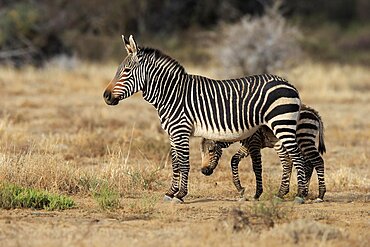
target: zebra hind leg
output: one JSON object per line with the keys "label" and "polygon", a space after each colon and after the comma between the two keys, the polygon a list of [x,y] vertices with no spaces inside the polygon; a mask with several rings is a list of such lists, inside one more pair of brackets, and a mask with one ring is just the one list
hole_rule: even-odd
{"label": "zebra hind leg", "polygon": [[305,168],[305,162],[301,151],[296,141],[295,134],[292,135],[292,133],[283,131],[279,131],[279,129],[274,129],[274,134],[279,138],[282,143],[282,144],[289,156],[292,161],[293,164],[297,171],[298,192],[295,201],[299,203],[303,203],[304,202],[304,198],[307,194],[306,180],[304,166]]}
{"label": "zebra hind leg", "polygon": [[282,163],[283,171],[281,183],[277,196],[281,198],[282,198],[287,194],[289,193],[290,187],[290,179],[292,171],[293,164],[289,158],[287,154],[285,157],[284,155],[284,159],[283,161],[281,157],[280,159]]}
{"label": "zebra hind leg", "polygon": [[326,192],[326,187],[324,177],[324,161],[319,152],[316,146],[314,141],[308,140],[302,140],[299,144],[302,151],[307,162],[306,163],[306,170],[305,168],[306,177],[307,189],[309,185],[313,171],[313,169],[315,169],[317,173],[319,190],[319,195],[317,199],[315,200],[318,202],[322,202],[325,194]]}
{"label": "zebra hind leg", "polygon": [[292,162],[281,142],[280,141],[275,144],[274,148],[279,157],[283,170],[280,187],[278,192],[276,196],[279,198],[283,198],[285,195],[289,193],[290,187],[290,181],[292,170],[293,163]]}
{"label": "zebra hind leg", "polygon": [[[297,196],[295,201],[299,203],[303,203],[304,201],[304,197],[307,196],[307,187],[304,166],[304,160],[301,152],[297,145],[293,145],[293,148],[287,148],[287,151],[292,161],[292,162],[296,169],[297,173],[298,191]],[[284,141],[283,144],[284,146]]]}
{"label": "zebra hind leg", "polygon": [[317,173],[319,184],[319,193],[318,200],[319,198],[322,202],[323,201],[326,191],[326,187],[324,177],[324,165],[322,162],[322,165],[318,166],[315,167]]}
{"label": "zebra hind leg", "polygon": [[313,153],[316,154],[312,157],[310,157],[311,169],[311,174],[309,171],[307,175],[306,173],[307,179],[308,180],[309,180],[312,174],[313,168],[315,168],[317,175],[318,178],[319,194],[318,198],[315,200],[318,202],[322,202],[324,198],[326,191],[326,186],[324,176],[324,161],[317,151]]}

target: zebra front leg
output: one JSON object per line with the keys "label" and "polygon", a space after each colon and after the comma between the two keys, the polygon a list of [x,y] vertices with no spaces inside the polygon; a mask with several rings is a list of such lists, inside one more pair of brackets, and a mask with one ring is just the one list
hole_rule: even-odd
{"label": "zebra front leg", "polygon": [[181,182],[180,187],[178,192],[173,199],[180,203],[183,202],[183,198],[188,194],[188,175],[190,170],[189,157],[189,136],[181,136],[179,137],[174,139],[174,142],[176,150],[178,160],[179,164],[179,169],[181,177],[180,180]]}
{"label": "zebra front leg", "polygon": [[171,139],[170,138],[171,146],[171,150],[172,166],[173,172],[171,186],[169,190],[165,193],[164,200],[167,201],[171,201],[176,193],[179,191],[179,187],[180,171],[178,161],[177,153],[175,149]]}
{"label": "zebra front leg", "polygon": [[233,183],[240,195],[240,200],[245,200],[245,196],[244,195],[245,189],[241,184],[238,171],[238,168],[240,161],[244,156],[243,152],[241,152],[240,150],[232,157],[231,162],[231,166],[233,181]]}

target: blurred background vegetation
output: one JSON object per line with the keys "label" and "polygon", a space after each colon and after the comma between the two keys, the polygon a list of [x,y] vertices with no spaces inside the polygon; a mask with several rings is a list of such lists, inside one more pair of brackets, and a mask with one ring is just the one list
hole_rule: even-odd
{"label": "blurred background vegetation", "polygon": [[[302,54],[316,60],[370,65],[370,0],[285,0],[276,5],[274,0],[161,0],[74,0],[0,0],[0,63],[12,64],[17,67],[30,63],[36,66],[42,66],[46,62],[56,58],[67,58],[66,62],[73,65],[73,59],[103,62],[110,60],[120,61],[125,53],[122,48],[120,34],[133,34],[139,43],[162,49],[183,62],[206,63],[236,55],[226,51],[221,47],[233,47],[244,50],[243,57],[247,57],[256,50],[255,55],[264,59],[255,63],[262,63],[254,67],[250,61],[241,61],[241,72],[249,73],[262,66],[263,71],[271,69],[265,63],[271,64],[273,60],[288,60],[296,54]],[[279,54],[271,58],[266,58],[261,52],[270,46],[274,46],[270,53]],[[286,55],[283,43],[287,43],[290,51],[294,55]],[[276,36],[270,35],[275,31],[281,33]],[[256,46],[263,40],[266,44]],[[262,19],[268,15],[270,19]],[[245,43],[237,45],[241,40]]]}

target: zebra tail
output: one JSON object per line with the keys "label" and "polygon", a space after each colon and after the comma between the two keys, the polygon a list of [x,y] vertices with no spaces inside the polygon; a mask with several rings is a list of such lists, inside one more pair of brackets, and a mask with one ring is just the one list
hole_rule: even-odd
{"label": "zebra tail", "polygon": [[326,149],[324,139],[324,128],[323,123],[320,117],[319,126],[319,139],[318,150],[320,154],[324,154],[326,151]]}

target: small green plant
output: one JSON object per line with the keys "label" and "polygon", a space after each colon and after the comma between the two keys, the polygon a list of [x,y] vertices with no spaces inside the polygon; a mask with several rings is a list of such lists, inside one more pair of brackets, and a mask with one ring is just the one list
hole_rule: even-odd
{"label": "small green plant", "polygon": [[109,187],[108,183],[102,183],[101,186],[98,186],[93,193],[93,196],[99,205],[102,209],[109,209],[118,208],[120,204],[120,197],[119,193],[115,190],[114,190]]}
{"label": "small green plant", "polygon": [[255,202],[250,208],[251,214],[256,217],[261,218],[262,218],[266,225],[270,226],[268,227],[273,227],[276,220],[282,219],[285,217],[287,208],[282,208],[281,203],[278,199],[272,199],[266,202]]}
{"label": "small green plant", "polygon": [[64,196],[50,193],[45,191],[28,188],[21,187],[17,185],[8,183],[4,183],[0,185],[0,207],[5,209],[18,208],[31,208],[35,209],[58,210],[62,210],[71,208],[75,206],[74,201],[69,197]]}

